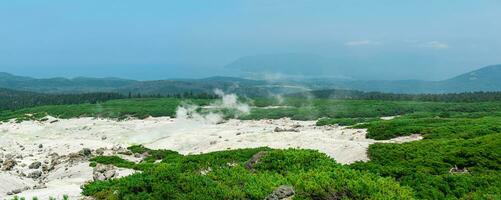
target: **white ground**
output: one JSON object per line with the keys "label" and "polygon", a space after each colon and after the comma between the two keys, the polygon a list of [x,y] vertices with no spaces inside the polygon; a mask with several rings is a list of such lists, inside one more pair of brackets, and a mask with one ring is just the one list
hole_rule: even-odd
{"label": "white ground", "polygon": [[[9,122],[0,124],[0,156],[4,161],[7,154],[23,156],[17,159],[18,164],[12,171],[0,171],[0,199],[9,199],[13,196],[6,196],[7,192],[20,188],[28,187],[32,188],[38,181],[19,175],[23,173],[27,174],[32,171],[26,166],[35,161],[43,162],[49,159],[51,153],[66,155],[77,152],[84,148],[96,149],[102,147],[110,149],[118,145],[124,147],[134,144],[142,144],[149,148],[174,150],[184,154],[200,153],[231,149],[268,146],[274,148],[298,148],[315,149],[325,153],[340,163],[348,164],[357,161],[363,161],[368,160],[366,152],[369,145],[377,141],[365,138],[366,130],[332,126],[316,127],[314,121],[296,121],[288,119],[250,121],[231,120],[220,124],[213,124],[191,120],[160,117],[141,120],[134,119],[122,121],[88,118],[68,119],[64,120],[51,118],[45,122],[27,121],[19,123]],[[92,169],[86,160],[71,164],[61,164],[44,176],[43,182],[48,186],[44,189],[29,189],[17,195],[26,197],[37,196],[41,199],[46,199],[50,196],[60,197],[64,194],[70,195],[70,199],[79,199],[81,190],[80,186],[87,181],[92,180]],[[415,135],[381,142],[407,142],[421,139],[420,135]],[[294,129],[298,131],[275,132],[276,127],[284,129]],[[129,175],[132,171],[122,170],[119,175]],[[39,144],[43,144],[43,148],[38,148]]]}

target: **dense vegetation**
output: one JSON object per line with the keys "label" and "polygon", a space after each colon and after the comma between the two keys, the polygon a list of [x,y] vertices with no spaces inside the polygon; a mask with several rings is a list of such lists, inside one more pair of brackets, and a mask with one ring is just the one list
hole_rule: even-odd
{"label": "dense vegetation", "polygon": [[196,99],[183,101],[183,100],[175,98],[159,98],[155,99],[149,98],[143,98],[139,99],[127,99],[113,100],[101,103],[91,104],[65,105],[52,105],[21,109],[13,111],[4,111],[0,112],[0,121],[4,121],[10,119],[16,119],[20,120],[31,119],[41,119],[47,115],[49,115],[61,118],[86,117],[98,117],[122,119],[129,117],[145,118],[149,116],[153,116],[157,117],[162,116],[175,116],[177,106],[184,102],[190,102],[195,104],[204,105],[208,104],[211,100],[207,99]]}
{"label": "dense vegetation", "polygon": [[[403,185],[412,187],[418,199],[454,199],[458,198],[469,199],[501,199],[501,133],[496,133],[469,139],[456,138],[454,139],[427,139],[420,141],[410,143],[398,144],[375,144],[370,146],[369,151],[370,162],[365,163],[361,162],[351,165],[352,168],[371,172],[384,177],[392,177]],[[454,171],[456,165],[459,171]],[[467,170],[467,172],[460,172],[463,170]]]}
{"label": "dense vegetation", "polygon": [[403,101],[417,101],[440,102],[472,102],[495,101],[501,101],[501,92],[472,92],[458,93],[436,94],[397,94],[393,93],[371,92],[367,92],[352,90],[328,89],[330,90],[319,90],[302,93],[298,93],[287,95],[293,97],[312,97],[317,98],[338,99],[369,100]]}
{"label": "dense vegetation", "polygon": [[357,128],[368,128],[368,133],[367,137],[377,139],[388,139],[400,136],[418,133],[424,136],[424,140],[409,143],[397,144],[375,144],[370,146],[369,151],[370,161],[354,163],[350,167],[363,171],[368,171],[384,177],[392,177],[403,185],[412,187],[417,199],[501,199],[501,116],[499,108],[499,101],[490,103],[471,103],[463,104],[451,103],[443,105],[439,108],[434,108],[433,104],[429,105],[431,109],[420,110],[412,113],[408,113],[391,120],[380,120],[372,118],[329,118],[318,120],[318,125],[338,124],[353,125]]}
{"label": "dense vegetation", "polygon": [[93,92],[95,93],[68,94],[45,94],[32,92],[18,91],[7,89],[0,88],[0,110],[12,110],[30,107],[45,105],[60,105],[77,104],[81,104],[86,103],[93,104],[110,100],[115,99],[120,99],[125,97],[121,95],[116,93]]}
{"label": "dense vegetation", "polygon": [[[207,154],[183,156],[171,151],[156,151],[149,157],[156,157],[135,165],[124,164],[122,159],[101,156],[93,161],[142,170],[143,172],[119,179],[107,181],[97,181],[84,186],[83,194],[92,196],[98,199],[257,199],[262,200],[280,185],[292,185],[296,194],[294,199],[412,199],[413,195],[410,189],[401,186],[393,180],[379,177],[375,175],[350,169],[345,166],[341,166],[324,154],[310,150],[273,150],[265,148],[256,148],[216,152]],[[258,153],[263,155],[251,168],[247,163],[252,157]],[[138,152],[146,150],[137,146],[129,149]],[[158,164],[152,164],[155,159],[163,160]]]}

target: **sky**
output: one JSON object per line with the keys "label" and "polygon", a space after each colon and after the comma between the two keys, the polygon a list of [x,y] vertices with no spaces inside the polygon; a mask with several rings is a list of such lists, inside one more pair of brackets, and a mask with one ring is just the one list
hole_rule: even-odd
{"label": "sky", "polygon": [[153,0],[143,1],[121,0],[92,0],[78,1],[56,0],[24,0],[0,1],[0,71],[35,77],[52,77],[56,76],[71,77],[81,76],[130,78],[145,80],[172,78],[196,78],[218,75],[228,75],[230,70],[224,67],[241,57],[258,55],[297,54],[318,55],[329,59],[333,66],[353,68],[354,73],[365,72],[362,79],[408,79],[441,80],[488,65],[501,64],[501,0],[409,0],[405,1],[389,0],[368,1],[352,0],[197,0]]}

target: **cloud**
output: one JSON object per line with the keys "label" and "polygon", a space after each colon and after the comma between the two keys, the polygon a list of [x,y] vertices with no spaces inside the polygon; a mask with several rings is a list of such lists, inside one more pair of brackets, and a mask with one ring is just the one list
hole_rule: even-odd
{"label": "cloud", "polygon": [[376,45],[381,45],[382,43],[378,41],[364,40],[358,40],[354,41],[350,41],[345,43],[345,46],[359,46]]}
{"label": "cloud", "polygon": [[442,42],[436,41],[431,41],[429,42],[423,43],[418,46],[425,48],[441,49],[445,49],[450,48],[448,44]]}

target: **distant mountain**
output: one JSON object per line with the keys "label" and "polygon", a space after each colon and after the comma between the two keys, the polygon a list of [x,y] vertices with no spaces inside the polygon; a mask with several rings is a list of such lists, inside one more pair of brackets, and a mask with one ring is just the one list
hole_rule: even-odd
{"label": "distant mountain", "polygon": [[441,86],[451,91],[501,91],[501,65],[492,65],[467,73],[463,74],[447,80],[441,82]]}
{"label": "distant mountain", "polygon": [[110,91],[115,89],[121,87],[137,82],[138,81],[124,79],[114,78],[90,78],[80,77],[71,79],[65,78],[56,78],[38,79],[29,77],[17,76],[7,73],[0,73],[0,87],[21,90],[41,92],[57,93],[72,92],[81,92],[104,91]]}
{"label": "distant mountain", "polygon": [[346,77],[346,70],[333,64],[332,60],[313,54],[305,54],[292,53],[288,54],[281,54],[259,55],[242,57],[225,66],[225,68],[235,71],[239,71],[243,73],[243,75],[253,78],[275,79],[278,78],[308,78],[324,76],[342,78]]}
{"label": "distant mountain", "polygon": [[316,89],[340,89],[353,90],[368,91],[415,94],[422,93],[457,93],[464,92],[487,91],[501,91],[501,65],[492,65],[448,79],[440,81],[403,80],[389,81],[378,81],[349,80],[327,79],[311,79],[304,82],[309,88]]}
{"label": "distant mountain", "polygon": [[17,76],[6,73],[0,73],[0,88],[5,88],[24,91],[28,91],[50,93],[71,93],[94,92],[117,92],[123,94],[128,94],[129,92],[133,94],[159,95],[166,95],[179,94],[187,92],[198,93],[212,93],[214,89],[218,88],[230,92],[251,96],[265,96],[274,93],[280,93],[299,92],[304,91],[304,88],[288,87],[284,83],[277,84],[264,81],[246,79],[231,77],[212,77],[201,79],[182,79],[168,80],[146,81],[141,81],[113,78],[90,78],[82,77],[70,79],[66,78],[57,78],[39,79],[28,77]]}
{"label": "distant mountain", "polygon": [[420,56],[403,52],[395,52],[391,54],[380,52],[372,48],[361,48],[351,49],[348,50],[332,52],[323,56],[314,54],[302,53],[295,53],[254,55],[241,57],[225,66],[226,70],[242,77],[257,78],[263,78],[267,80],[282,78],[332,78],[350,80],[380,80],[435,79],[441,79],[452,72],[432,62],[427,62],[428,58],[424,58]]}
{"label": "distant mountain", "polygon": [[[147,81],[141,81],[113,78],[87,78],[83,77],[70,79],[61,78],[38,79],[27,77],[17,76],[6,73],[0,73],[0,87],[20,90],[53,93],[109,92],[117,92],[123,94],[131,93],[136,94],[159,95],[178,94],[186,92],[199,93],[211,93],[216,87],[229,92],[250,96],[264,96],[274,94],[281,94],[302,92],[312,90],[337,89],[399,93],[450,93],[480,91],[501,91],[501,65],[493,65],[445,80],[439,81],[406,80],[384,81],[379,80],[369,81],[334,78],[306,78],[276,77],[271,79],[255,80],[232,77],[212,77],[201,79],[182,79]],[[299,70],[299,67],[294,70]]]}

